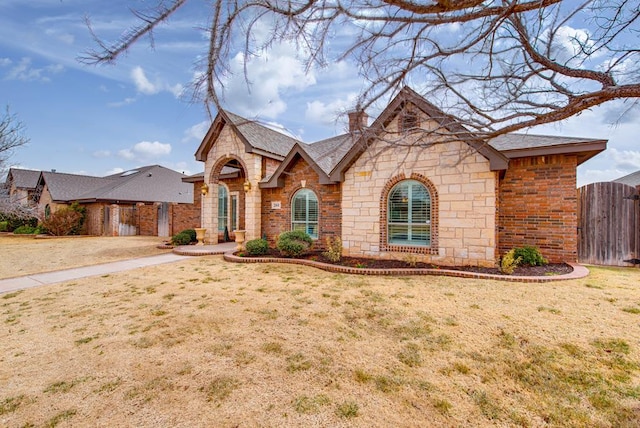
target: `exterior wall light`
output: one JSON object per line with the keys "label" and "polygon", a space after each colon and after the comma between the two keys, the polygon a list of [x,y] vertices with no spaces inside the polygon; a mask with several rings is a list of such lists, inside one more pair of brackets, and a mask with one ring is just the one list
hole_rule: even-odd
{"label": "exterior wall light", "polygon": [[209,188],[207,184],[205,182],[201,187],[201,193],[204,197],[205,196],[208,194]]}
{"label": "exterior wall light", "polygon": [[243,188],[245,192],[249,192],[251,189],[251,184],[248,180],[243,183]]}

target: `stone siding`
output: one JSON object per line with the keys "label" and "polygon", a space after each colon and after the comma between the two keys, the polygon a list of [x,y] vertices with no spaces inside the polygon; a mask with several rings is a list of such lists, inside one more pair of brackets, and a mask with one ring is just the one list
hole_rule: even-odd
{"label": "stone siding", "polygon": [[498,233],[499,250],[501,254],[513,248],[526,245],[538,247],[545,258],[552,262],[575,262],[577,258],[577,204],[576,177],[577,157],[569,155],[554,155],[509,160],[509,168],[500,182],[499,200]]}
{"label": "stone siding", "polygon": [[[346,172],[342,189],[342,236],[345,255],[403,259],[410,255],[418,260],[443,265],[495,266],[496,258],[496,186],[497,174],[489,169],[489,161],[464,143],[453,141],[435,142],[426,146],[422,140],[419,147],[407,147],[406,143],[426,135],[420,132],[404,135],[397,133],[382,136]],[[432,202],[436,223],[431,225],[436,233],[432,248],[404,246],[385,250],[386,226],[383,222],[382,207],[386,208],[386,202],[381,200],[384,190],[398,177],[410,178],[420,177],[436,190]],[[421,120],[423,128],[435,125],[423,116]],[[397,119],[387,128],[392,132],[397,130]],[[393,144],[394,139],[404,145]]]}
{"label": "stone siding", "polygon": [[207,155],[204,177],[209,188],[208,194],[203,198],[202,209],[202,227],[207,228],[207,235],[215,245],[218,241],[218,218],[217,214],[218,182],[218,175],[224,164],[233,159],[237,160],[242,166],[245,177],[251,184],[251,189],[247,192],[242,191],[244,200],[244,204],[239,201],[244,212],[243,218],[246,232],[246,240],[255,239],[261,237],[261,192],[258,185],[263,173],[263,164],[261,156],[245,152],[245,146],[229,125],[225,125]]}

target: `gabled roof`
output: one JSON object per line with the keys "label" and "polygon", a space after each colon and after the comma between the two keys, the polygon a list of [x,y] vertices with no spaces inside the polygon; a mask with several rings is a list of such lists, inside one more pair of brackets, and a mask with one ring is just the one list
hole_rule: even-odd
{"label": "gabled roof", "polygon": [[615,182],[620,183],[632,186],[640,186],[640,170],[635,172],[619,178],[612,181]]}
{"label": "gabled roof", "polygon": [[151,165],[130,170],[104,177],[98,177],[51,172],[42,172],[41,179],[42,184],[46,184],[53,200],[57,202],[69,202],[76,201],[83,202],[102,201],[125,202],[166,202],[193,203],[193,185],[182,181],[185,175],[158,165]]}
{"label": "gabled roof", "polygon": [[83,199],[84,194],[95,190],[105,185],[106,179],[101,177],[97,177],[45,171],[43,171],[39,181],[42,185],[46,184],[51,197],[54,202],[65,202]]}
{"label": "gabled roof", "polygon": [[279,160],[284,159],[295,144],[303,143],[293,138],[262,125],[256,121],[247,119],[225,110],[220,110],[217,115],[196,152],[196,160],[202,161],[206,161],[206,156],[217,139],[225,125],[231,126],[238,136],[244,142],[246,153],[256,153],[261,155]]}
{"label": "gabled roof", "polygon": [[32,170],[16,168],[10,168],[9,172],[7,176],[7,183],[11,181],[15,188],[28,189],[34,189],[36,188],[41,171]]}
{"label": "gabled roof", "polygon": [[404,87],[383,111],[369,128],[362,134],[360,142],[354,145],[351,149],[335,167],[330,176],[332,180],[341,181],[345,172],[381,133],[383,133],[389,124],[403,109],[409,103],[413,104],[431,119],[435,121],[447,131],[455,135],[489,160],[491,170],[503,170],[507,168],[508,159],[496,150],[477,138],[453,118],[443,112],[410,88]]}
{"label": "gabled roof", "polygon": [[445,113],[410,88],[404,87],[382,112],[371,126],[360,131],[341,135],[310,144],[304,143],[259,124],[224,110],[220,111],[198,149],[196,153],[196,160],[204,161],[224,126],[231,126],[245,145],[245,152],[255,153],[283,161],[270,178],[266,177],[259,185],[263,188],[280,187],[283,182],[282,174],[287,172],[298,159],[302,158],[317,172],[321,183],[341,182],[344,178],[344,173],[372,143],[377,138],[385,132],[388,126],[403,110],[408,104],[412,104],[432,120],[439,124],[444,134],[449,133],[458,140],[463,141],[488,160],[490,169],[494,171],[506,170],[510,159],[523,157],[558,154],[576,154],[580,164],[606,149],[606,140],[524,134],[512,134],[502,135],[489,141],[470,131],[451,116]]}

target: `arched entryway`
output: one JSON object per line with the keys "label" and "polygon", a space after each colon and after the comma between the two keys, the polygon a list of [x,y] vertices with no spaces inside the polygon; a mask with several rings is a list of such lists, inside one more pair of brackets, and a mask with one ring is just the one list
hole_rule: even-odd
{"label": "arched entryway", "polygon": [[250,186],[247,177],[247,169],[241,160],[233,156],[229,156],[218,160],[211,171],[209,183],[208,183],[212,206],[209,222],[211,226],[210,238],[217,234],[217,242],[233,241],[235,237],[235,230],[246,230],[246,196]]}

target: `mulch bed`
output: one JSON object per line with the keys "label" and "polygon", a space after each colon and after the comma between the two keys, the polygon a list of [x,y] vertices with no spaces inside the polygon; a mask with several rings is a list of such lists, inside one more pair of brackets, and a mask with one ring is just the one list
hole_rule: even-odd
{"label": "mulch bed", "polygon": [[[298,258],[310,260],[324,263],[350,267],[374,269],[420,268],[458,270],[463,271],[499,275],[505,275],[497,268],[491,268],[468,266],[440,266],[435,264],[418,262],[413,265],[403,260],[388,260],[359,257],[342,257],[340,261],[335,263],[326,258],[321,252],[311,252]],[[572,267],[564,263],[550,264],[542,266],[523,266],[517,267],[512,275],[517,276],[544,276],[568,274],[574,271]],[[268,254],[259,257],[286,258],[276,250],[271,249]],[[253,257],[246,254],[237,254],[248,258]]]}

